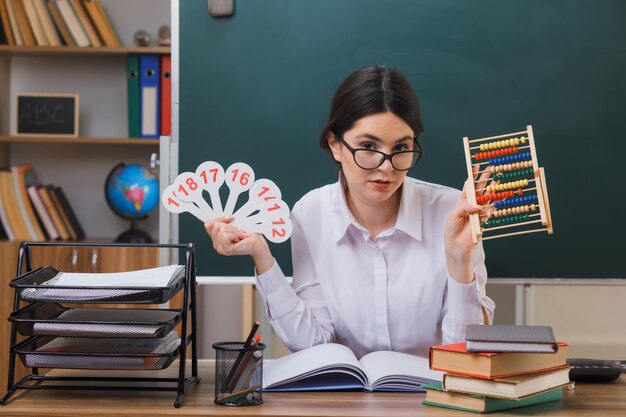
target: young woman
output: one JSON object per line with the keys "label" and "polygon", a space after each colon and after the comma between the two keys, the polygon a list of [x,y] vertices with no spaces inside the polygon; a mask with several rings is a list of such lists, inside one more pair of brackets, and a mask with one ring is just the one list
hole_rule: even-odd
{"label": "young woman", "polygon": [[479,212],[480,207],[467,203],[464,192],[407,177],[407,171],[420,160],[421,150],[418,140],[423,128],[416,95],[406,79],[396,70],[381,66],[370,66],[354,72],[339,87],[334,97],[328,123],[321,136],[321,147],[328,150],[340,167],[338,182],[311,191],[295,204],[292,211],[293,231],[292,235],[293,285],[289,285],[261,235],[247,233],[230,224],[232,217],[223,217],[207,222],[205,227],[217,252],[223,255],[251,255],[256,267],[257,287],[265,301],[267,316],[277,334],[288,347],[295,351],[317,344],[335,342],[347,345],[360,357],[372,351],[391,350],[427,357],[429,346],[464,341],[466,325],[491,322],[495,305],[485,294],[486,271],[482,246],[472,243],[467,214]]}

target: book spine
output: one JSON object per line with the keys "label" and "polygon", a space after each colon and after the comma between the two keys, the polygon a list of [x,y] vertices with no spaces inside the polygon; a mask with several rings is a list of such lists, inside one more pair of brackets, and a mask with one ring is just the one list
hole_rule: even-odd
{"label": "book spine", "polygon": [[110,32],[108,27],[96,4],[93,0],[84,0],[83,4],[85,7],[91,20],[98,32],[105,46],[109,47],[113,47],[120,46],[116,44],[114,36]]}
{"label": "book spine", "polygon": [[9,222],[17,240],[20,241],[27,241],[32,239],[27,229],[18,206],[12,183],[12,176],[10,172],[0,172],[0,184],[2,191],[4,206]]}
{"label": "book spine", "polygon": [[46,208],[44,203],[39,194],[38,190],[38,186],[32,185],[28,187],[27,191],[34,207],[44,228],[46,233],[49,240],[56,240],[60,238],[60,236]]}
{"label": "book spine", "polygon": [[90,42],[92,46],[97,47],[101,47],[102,43],[98,36],[96,31],[92,23],[89,19],[83,5],[80,0],[69,0],[72,7]]}
{"label": "book spine", "polygon": [[85,47],[90,45],[89,40],[78,19],[67,0],[56,0],[60,12],[76,43],[80,47]]}
{"label": "book spine", "polygon": [[113,45],[111,46],[117,47],[121,47],[121,43],[108,15],[105,10],[100,0],[93,0],[95,3],[100,15],[101,15],[107,27],[109,32],[113,39]]}
{"label": "book spine", "polygon": [[[6,204],[4,200],[3,194],[0,189],[0,223],[2,223],[3,228],[8,240],[13,241],[15,240],[15,235],[10,225],[6,211],[5,206]],[[0,188],[2,185],[0,182]]]}
{"label": "book spine", "polygon": [[34,5],[40,21],[41,22],[48,41],[51,46],[61,46],[61,41],[58,35],[51,17],[46,6],[45,1],[47,0],[33,0]]}
{"label": "book spine", "polygon": [[25,46],[35,46],[35,39],[29,24],[24,7],[23,0],[13,0],[14,2],[16,14],[18,22],[23,38]]}
{"label": "book spine", "polygon": [[14,0],[4,0],[12,32],[14,37],[15,43],[18,46],[24,46],[24,41],[22,36],[20,27],[18,22],[17,17]]}
{"label": "book spine", "polygon": [[24,171],[30,170],[30,166],[23,166],[19,167],[11,167],[12,181],[14,191],[18,205],[28,231],[31,236],[31,240],[39,241],[44,240],[44,236],[38,224],[34,213],[30,204],[26,190]]}
{"label": "book spine", "polygon": [[54,0],[49,0],[47,4],[51,15],[60,34],[66,46],[77,46],[67,26],[64,21],[57,4]]}
{"label": "book spine", "polygon": [[58,213],[63,226],[68,233],[71,240],[77,240],[77,236],[72,227],[65,212],[58,199],[54,188],[51,184],[45,187],[55,209]]}
{"label": "book spine", "polygon": [[62,240],[69,240],[70,236],[63,224],[59,214],[56,210],[45,186],[39,186],[37,190],[52,221]]}
{"label": "book spine", "polygon": [[63,190],[59,185],[55,189],[55,194],[59,202],[63,208],[72,227],[76,235],[76,240],[82,240],[86,237],[83,229],[68,199]]}
{"label": "book spine", "polygon": [[40,46],[48,46],[49,44],[48,40],[43,29],[43,27],[35,8],[33,0],[22,0],[25,12],[30,25],[37,45]]}
{"label": "book spine", "polygon": [[8,13],[7,7],[5,1],[0,0],[0,17],[2,24],[3,29],[8,45],[15,45],[15,38],[14,38]]}

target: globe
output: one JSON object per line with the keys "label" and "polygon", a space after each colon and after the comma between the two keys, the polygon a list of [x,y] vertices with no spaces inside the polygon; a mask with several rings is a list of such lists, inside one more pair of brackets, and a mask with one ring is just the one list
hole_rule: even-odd
{"label": "globe", "polygon": [[144,219],[157,206],[159,199],[159,188],[157,178],[147,167],[140,165],[119,163],[108,174],[105,184],[105,195],[107,203],[114,213],[123,218],[131,221],[131,228],[119,235],[115,242],[126,242],[153,243],[152,238],[146,233],[138,229],[137,221]]}

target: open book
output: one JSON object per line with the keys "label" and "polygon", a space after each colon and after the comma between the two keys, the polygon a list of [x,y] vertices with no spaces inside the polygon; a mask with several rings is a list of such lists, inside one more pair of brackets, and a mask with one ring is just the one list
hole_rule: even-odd
{"label": "open book", "polygon": [[307,391],[363,389],[367,391],[403,391],[424,392],[422,385],[442,380],[443,373],[429,369],[428,359],[398,352],[387,351],[373,352],[363,356],[359,361],[349,348],[339,344],[329,343],[314,346],[291,354],[279,359],[265,362],[263,370],[263,389],[267,391]]}

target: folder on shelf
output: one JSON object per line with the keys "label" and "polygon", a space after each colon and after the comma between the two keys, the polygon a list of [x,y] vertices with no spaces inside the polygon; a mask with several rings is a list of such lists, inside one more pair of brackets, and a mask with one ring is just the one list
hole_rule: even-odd
{"label": "folder on shelf", "polygon": [[160,94],[159,88],[160,70],[160,59],[159,55],[150,54],[140,55],[140,110],[141,114],[140,133],[142,138],[158,138],[160,134],[160,104],[159,100]]}
{"label": "folder on shelf", "polygon": [[167,54],[161,55],[160,88],[161,92],[160,96],[161,116],[161,135],[171,135],[171,56]]}
{"label": "folder on shelf", "polygon": [[138,54],[129,54],[127,58],[127,88],[128,110],[128,127],[129,137],[134,138],[140,137],[140,103],[139,56]]}
{"label": "folder on shelf", "polygon": [[34,212],[28,196],[25,176],[31,169],[30,164],[21,164],[23,165],[11,167],[12,179],[15,190],[16,199],[27,229],[31,236],[31,240],[40,241],[45,240],[45,236],[39,225],[35,212]]}
{"label": "folder on shelf", "polygon": [[53,23],[52,18],[46,6],[46,0],[33,0],[33,3],[47,39],[50,46],[61,46],[61,41]]}
{"label": "folder on shelf", "polygon": [[16,45],[12,30],[8,12],[6,4],[4,0],[0,0],[0,19],[2,24],[2,28],[7,45]]}

